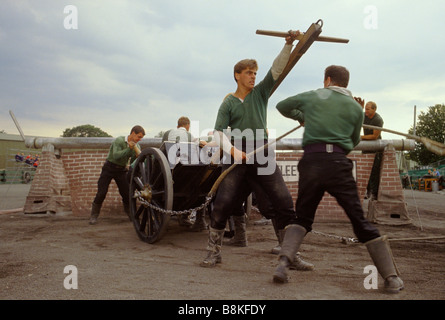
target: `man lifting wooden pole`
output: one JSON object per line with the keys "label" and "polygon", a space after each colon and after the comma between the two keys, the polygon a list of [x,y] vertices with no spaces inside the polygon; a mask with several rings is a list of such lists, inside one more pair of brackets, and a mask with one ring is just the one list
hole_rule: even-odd
{"label": "man lifting wooden pole", "polygon": [[[297,37],[298,43],[291,53],[287,64],[283,71],[276,81],[275,85],[271,91],[270,97],[301,57],[308,49],[314,41],[321,41],[343,43],[348,43],[350,40],[338,38],[319,37],[323,23],[322,20],[318,20],[315,24],[314,22],[305,33],[294,31],[283,32],[259,30],[256,31],[257,34],[273,36],[286,38],[290,34],[294,33],[294,34],[298,33]],[[214,184],[208,195],[210,198],[214,196],[221,182],[229,172],[233,170],[239,163],[236,162],[223,172]],[[275,143],[301,127],[301,125],[284,134],[271,143]],[[249,156],[254,155],[259,149],[252,152]]]}

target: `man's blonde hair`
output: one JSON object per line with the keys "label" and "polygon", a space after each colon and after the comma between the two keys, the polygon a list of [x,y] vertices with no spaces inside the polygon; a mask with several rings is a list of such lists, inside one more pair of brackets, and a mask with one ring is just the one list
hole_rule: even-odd
{"label": "man's blonde hair", "polygon": [[376,103],[372,101],[368,101],[367,104],[370,104],[373,110],[376,110],[377,108],[377,107]]}

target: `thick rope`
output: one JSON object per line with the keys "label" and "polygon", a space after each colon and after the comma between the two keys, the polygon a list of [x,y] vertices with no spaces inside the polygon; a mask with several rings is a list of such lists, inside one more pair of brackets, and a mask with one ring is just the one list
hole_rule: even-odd
{"label": "thick rope", "polygon": [[[227,176],[227,174],[231,172],[240,162],[235,162],[235,163],[231,165],[228,169],[224,170],[215,182],[208,194],[208,197],[212,197],[215,195],[218,188],[223,179]],[[272,142],[266,144],[258,148],[247,155],[247,159],[248,158],[252,156],[258,152],[265,149],[266,148],[270,145],[274,144],[278,141],[282,139],[286,136],[302,127],[302,125],[300,125],[280,136]]]}

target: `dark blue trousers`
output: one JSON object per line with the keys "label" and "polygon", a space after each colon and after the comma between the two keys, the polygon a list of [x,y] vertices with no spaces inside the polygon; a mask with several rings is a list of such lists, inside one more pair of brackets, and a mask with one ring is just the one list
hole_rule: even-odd
{"label": "dark blue trousers", "polygon": [[98,190],[94,199],[94,203],[101,205],[104,201],[106,197],[110,183],[114,179],[118,187],[119,192],[122,198],[122,202],[126,205],[130,204],[129,203],[129,183],[127,174],[128,170],[124,167],[119,166],[107,161],[106,161],[102,168],[100,176],[98,180]]}
{"label": "dark blue trousers", "polygon": [[[220,230],[225,228],[227,220],[235,209],[239,208],[240,199],[244,199],[251,191],[255,191],[257,195],[266,194],[270,205],[274,214],[279,229],[283,229],[287,225],[296,219],[295,212],[293,208],[293,200],[284,181],[280,170],[274,162],[275,171],[271,174],[258,174],[258,169],[262,165],[254,164],[238,164],[222,181],[218,189],[215,197],[213,209],[211,215],[211,227]],[[246,184],[249,190],[250,191],[246,192]],[[224,169],[231,165],[224,165]]]}
{"label": "dark blue trousers", "polygon": [[353,164],[351,160],[347,158],[345,154],[339,153],[324,153],[315,153],[305,154],[298,164],[299,178],[298,197],[296,203],[297,224],[305,227],[308,232],[312,230],[312,226],[317,208],[325,192],[327,192],[336,198],[339,205],[343,208],[351,222],[355,234],[360,242],[366,242],[380,236],[379,231],[364,217],[364,213],[358,193],[357,186],[352,174]]}

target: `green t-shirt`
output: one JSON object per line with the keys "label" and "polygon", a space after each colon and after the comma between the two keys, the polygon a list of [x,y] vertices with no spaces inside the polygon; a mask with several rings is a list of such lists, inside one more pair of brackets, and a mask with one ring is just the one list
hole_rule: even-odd
{"label": "green t-shirt", "polygon": [[[128,145],[124,136],[120,136],[115,139],[111,145],[108,153],[107,160],[117,165],[124,167],[126,166],[130,157],[132,163],[136,158],[136,154],[134,150],[130,149]],[[140,148],[139,144],[136,145],[141,149]]]}
{"label": "green t-shirt", "polygon": [[257,85],[253,89],[245,98],[243,101],[231,94],[224,100],[219,109],[215,125],[215,130],[222,131],[230,127],[231,129],[231,134],[234,139],[258,140],[267,139],[267,108],[270,92],[275,82],[273,78],[270,69],[264,79]]}
{"label": "green t-shirt", "polygon": [[[377,113],[375,113],[374,117],[371,119],[365,115],[363,124],[370,125],[379,127],[383,127],[384,122],[381,116]],[[364,128],[364,135],[369,135],[373,134],[374,129],[368,129]],[[381,139],[381,133],[378,138],[376,139]]]}
{"label": "green t-shirt", "polygon": [[360,134],[364,116],[362,108],[353,98],[347,90],[343,89],[345,93],[339,92],[333,89],[325,88],[315,90],[302,93],[288,98],[277,104],[277,108],[280,113],[286,117],[303,122],[304,121],[303,147],[315,143],[324,143],[335,144],[342,148],[348,153],[360,142]]}

